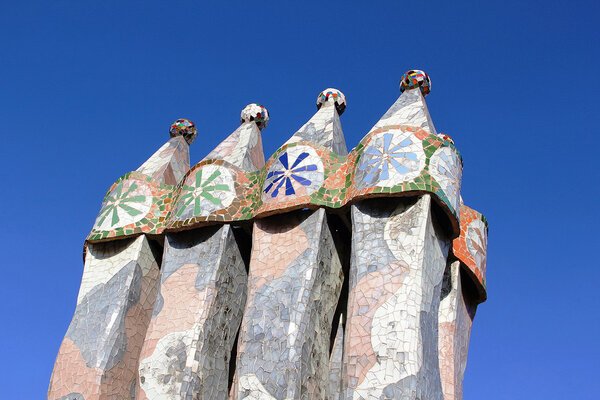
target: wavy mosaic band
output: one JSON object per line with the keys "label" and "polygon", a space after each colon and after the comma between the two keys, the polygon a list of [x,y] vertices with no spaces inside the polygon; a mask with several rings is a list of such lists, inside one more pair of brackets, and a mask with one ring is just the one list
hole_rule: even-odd
{"label": "wavy mosaic band", "polygon": [[95,241],[144,233],[159,234],[166,230],[189,229],[209,223],[242,221],[290,211],[294,209],[324,207],[336,210],[366,196],[413,195],[420,192],[433,194],[436,201],[446,213],[454,236],[459,233],[459,198],[462,169],[461,157],[454,145],[419,128],[399,125],[392,125],[373,129],[346,158],[309,142],[298,142],[285,145],[275,152],[261,171],[248,173],[222,160],[206,160],[193,167],[177,187],[153,183],[152,179],[138,172],[127,173],[113,185],[105,197],[102,209],[88,240]]}
{"label": "wavy mosaic band", "polygon": [[461,399],[470,332],[477,305],[486,299],[487,222],[481,213],[463,205],[460,195],[463,163],[451,137],[436,130],[425,100],[432,82],[424,71],[410,70],[401,78],[401,94],[354,149],[348,154],[340,117],[347,105],[343,92],[329,87],[317,95],[317,111],[265,162],[261,131],[269,124],[269,111],[259,103],[248,104],[240,113],[240,125],[198,163],[190,168],[189,145],[198,134],[194,122],[179,118],[169,129],[170,139],[136,170],[123,176],[110,187],[85,246],[85,266],[75,314],[60,349],[51,380],[48,398],[58,399],[91,397],[172,399],[197,397],[217,399],[374,398]]}
{"label": "wavy mosaic band", "polygon": [[117,238],[122,238],[137,235],[142,233],[149,234],[159,234],[163,232],[172,203],[175,186],[157,183],[154,179],[140,172],[131,172],[124,175],[113,184],[105,196],[101,209],[87,240],[91,242]]}

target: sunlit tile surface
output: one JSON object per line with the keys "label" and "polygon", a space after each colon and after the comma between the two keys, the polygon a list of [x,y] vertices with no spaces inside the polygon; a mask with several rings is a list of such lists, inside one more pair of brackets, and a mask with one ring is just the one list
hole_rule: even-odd
{"label": "sunlit tile surface", "polygon": [[461,203],[462,159],[451,137],[435,130],[425,99],[431,90],[431,78],[423,71],[411,70],[401,77],[399,97],[349,153],[339,119],[348,106],[343,92],[329,87],[317,95],[317,112],[265,161],[261,132],[269,124],[269,111],[255,102],[241,110],[240,125],[203,159],[190,168],[188,147],[198,134],[193,121],[177,119],[169,129],[170,139],[136,170],[123,175],[109,188],[85,245],[85,263],[76,309],[59,351],[50,382],[49,400],[133,399],[233,399],[238,400],[345,399],[461,400],[471,330],[477,306],[486,299],[487,221],[481,213]]}

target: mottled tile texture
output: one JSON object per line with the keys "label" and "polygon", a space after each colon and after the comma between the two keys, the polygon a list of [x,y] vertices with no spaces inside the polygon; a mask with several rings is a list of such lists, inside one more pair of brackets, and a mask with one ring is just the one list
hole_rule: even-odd
{"label": "mottled tile texture", "polygon": [[325,215],[325,210],[298,212],[273,219],[257,220],[254,226],[252,255],[248,283],[248,298],[239,338],[237,368],[232,399],[276,399],[325,398],[329,389],[329,350],[332,321],[343,279],[341,264]]}
{"label": "mottled tile texture", "polygon": [[449,241],[435,224],[431,214],[431,195],[425,195],[417,200],[371,200],[352,207],[352,255],[350,273],[350,289],[344,351],[345,383],[345,399],[395,398],[404,399],[442,399],[437,354],[437,324],[441,285],[449,246]]}
{"label": "mottled tile texture", "polygon": [[[240,334],[236,376],[232,392],[232,399],[330,398],[330,368],[329,352],[333,319],[343,282],[341,259],[324,209],[313,211],[304,210],[255,221],[248,287],[248,302]],[[336,157],[347,153],[338,112],[346,102],[339,91],[318,95],[318,112],[285,143],[267,165],[261,198],[263,203],[262,212],[292,210],[305,203],[324,184],[325,176],[322,156],[332,154]]]}
{"label": "mottled tile texture", "polygon": [[[247,281],[246,266],[238,241],[230,224],[211,227],[201,227],[194,230],[175,234],[167,234],[159,294],[142,353],[140,364],[140,388],[137,399],[221,399],[227,397],[229,380],[230,358],[246,301]],[[243,122],[240,126],[191,170],[184,182],[188,194],[179,199],[175,211],[177,218],[184,220],[195,215],[205,215],[228,206],[237,200],[235,175],[237,171],[250,172],[262,167],[264,162],[260,131],[255,122]]]}
{"label": "mottled tile texture", "polygon": [[461,204],[460,211],[460,236],[453,241],[453,253],[461,262],[465,270],[471,277],[475,284],[478,302],[482,302],[487,298],[486,283],[487,243],[488,230],[487,221],[481,213],[467,206]]}
{"label": "mottled tile texture", "polygon": [[99,399],[130,399],[135,392],[137,377],[137,363],[157,293],[157,283],[159,274],[158,255],[144,235],[134,239],[89,245],[76,310],[60,349],[53,371],[48,395],[49,399],[71,398],[77,395],[86,400]]}
{"label": "mottled tile texture", "polygon": [[183,136],[177,136],[172,138],[164,145],[143,164],[136,170],[139,172],[149,176],[157,182],[172,185],[177,185],[189,168],[190,163],[189,158],[189,146]]}
{"label": "mottled tile texture", "polygon": [[459,400],[463,398],[463,380],[467,362],[470,334],[474,316],[477,307],[473,297],[474,293],[464,288],[461,282],[461,261],[453,261],[448,264],[444,276],[444,282],[441,295],[441,302],[439,310],[439,360],[443,391],[445,400]]}
{"label": "mottled tile texture", "polygon": [[341,317],[340,319],[334,340],[332,346],[330,357],[329,370],[329,398],[334,399],[339,399],[341,394],[342,388],[343,366],[343,357],[344,335],[344,327],[342,319]]}
{"label": "mottled tile texture", "polygon": [[487,222],[483,215],[461,203],[462,159],[450,136],[436,132],[424,98],[431,90],[431,80],[425,72],[413,69],[402,76],[400,97],[351,152],[347,151],[340,118],[346,107],[346,98],[338,89],[327,88],[317,96],[317,112],[265,162],[261,133],[270,120],[266,107],[251,103],[241,112],[241,125],[196,165],[189,169],[189,148],[197,132],[191,120],[179,119],[170,128],[171,139],[136,170],[122,176],[110,187],[86,244],[85,264],[76,310],[59,351],[50,382],[48,399],[72,400],[111,399],[228,399],[241,400],[346,399],[461,400],[470,334],[477,305],[486,299]]}
{"label": "mottled tile texture", "polygon": [[[113,225],[111,219],[105,219],[95,226],[87,240],[96,241],[145,233],[157,234],[208,225],[216,222],[225,223],[243,221],[291,211],[305,207],[338,210],[365,197],[380,196],[413,196],[425,192],[432,193],[435,201],[448,216],[449,228],[456,237],[459,232],[458,216],[460,187],[462,174],[462,159],[453,142],[437,135],[422,92],[417,87],[405,91],[354,149],[348,154],[338,112],[345,109],[345,101],[340,103],[341,97],[319,96],[318,112],[304,125],[265,162],[259,129],[254,121],[247,121],[211,152],[203,162],[197,164],[178,185],[169,184],[173,179],[166,179],[160,184],[146,185],[122,198],[119,187],[115,186],[107,193],[103,210],[108,215],[115,206],[128,224]],[[156,156],[137,171],[149,175],[153,171],[176,171],[178,164],[174,158],[166,169],[161,157]],[[168,144],[156,154],[162,155],[173,151],[175,144]],[[122,209],[123,200],[136,210]],[[160,205],[160,212],[151,208],[152,203]],[[136,215],[127,217],[128,210]]]}
{"label": "mottled tile texture", "polygon": [[165,246],[160,289],[142,352],[139,370],[141,388],[137,399],[217,399],[226,397],[228,385],[229,359],[241,318],[246,298],[246,269],[232,229],[228,224],[224,226],[168,235]]}

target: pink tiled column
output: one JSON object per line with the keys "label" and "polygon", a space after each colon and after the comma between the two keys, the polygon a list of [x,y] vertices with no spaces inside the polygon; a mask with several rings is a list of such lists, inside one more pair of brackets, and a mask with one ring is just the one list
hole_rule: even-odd
{"label": "pink tiled column", "polygon": [[[162,248],[158,243],[143,236],[132,238],[122,238],[110,242],[88,243],[83,275],[75,313],[60,348],[52,375],[48,392],[48,399],[121,399],[135,396],[139,356],[156,297]],[[181,119],[175,122],[170,129],[171,139],[138,168],[137,172],[157,185],[175,185],[189,168],[189,145],[197,135],[193,122]],[[103,209],[94,226],[96,230],[115,230],[133,223],[146,215],[153,200],[150,193],[142,192],[134,198],[112,199],[112,210]],[[128,187],[133,190],[135,183]]]}
{"label": "pink tiled column", "polygon": [[[161,274],[160,291],[141,355],[138,399],[223,399],[227,397],[230,369],[230,358],[246,301],[247,279],[247,261],[249,257],[250,239],[241,228],[226,224],[211,226],[185,224],[194,217],[223,211],[227,201],[235,201],[236,193],[227,191],[235,185],[233,175],[224,173],[224,166],[214,167],[214,162],[225,162],[229,167],[248,172],[256,171],[264,165],[261,132],[268,122],[268,112],[262,105],[250,104],[241,111],[241,125],[194,167],[184,182],[188,186],[198,182],[205,182],[188,195],[187,201],[175,206],[172,218],[179,218],[186,231],[167,234]],[[212,172],[202,172],[205,167]]]}
{"label": "pink tiled column", "polygon": [[158,253],[143,235],[136,238],[89,245],[76,311],[59,351],[51,379],[48,395],[48,399],[97,399],[130,398],[135,389],[138,360],[156,296],[159,271],[157,259]]}
{"label": "pink tiled column", "polygon": [[461,268],[460,261],[452,261],[447,267],[444,278],[444,285],[442,290],[439,314],[439,349],[440,367],[444,400],[463,400],[463,380],[466,367],[470,336],[473,320],[477,306],[473,296],[461,283]]}
{"label": "pink tiled column", "polygon": [[137,399],[181,399],[196,398],[217,399],[226,397],[229,372],[229,359],[241,318],[246,298],[246,268],[231,225],[224,226],[209,228],[167,235],[159,294],[140,359],[140,388],[137,395]]}

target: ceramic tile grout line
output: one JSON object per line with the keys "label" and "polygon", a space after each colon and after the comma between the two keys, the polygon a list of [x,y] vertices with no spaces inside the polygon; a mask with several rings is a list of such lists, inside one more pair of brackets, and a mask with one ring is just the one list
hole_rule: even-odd
{"label": "ceramic tile grout line", "polygon": [[[324,208],[291,210],[284,214],[257,220],[254,225],[252,252],[248,282],[248,300],[239,337],[237,369],[231,399],[257,398],[291,399],[302,398],[329,398],[329,351],[332,322],[343,280],[341,257],[338,253],[332,225]],[[346,104],[344,95],[336,89],[325,89],[317,98],[318,112],[287,141],[270,161],[262,195],[263,202],[272,208],[285,203],[293,203],[317,191],[324,180],[324,167],[317,151],[333,152],[342,156],[347,154],[339,117]]]}
{"label": "ceramic tile grout line", "polygon": [[466,368],[470,335],[473,322],[478,304],[486,300],[485,275],[487,244],[487,224],[484,217],[478,212],[464,205],[461,200],[460,212],[461,224],[461,235],[453,241],[452,254],[449,256],[444,276],[439,313],[439,352],[442,387],[445,400],[459,400],[463,398],[463,381]]}
{"label": "ceramic tile grout line", "polygon": [[265,162],[260,134],[270,118],[265,107],[252,103],[242,110],[241,125],[202,160],[189,169],[188,146],[197,134],[190,120],[176,120],[170,131],[172,138],[136,171],[123,175],[110,189],[86,242],[85,265],[77,307],[54,366],[48,398],[61,400],[114,398],[161,399],[395,399],[460,400],[471,328],[477,305],[486,300],[487,221],[482,214],[462,204],[460,193],[463,161],[450,136],[436,132],[424,98],[431,91],[431,80],[424,71],[410,70],[401,78],[401,96],[348,154],[339,117],[346,108],[346,98],[340,90],[328,88],[317,96],[317,113]]}
{"label": "ceramic tile grout line", "polygon": [[[156,297],[160,263],[161,243],[139,231],[130,236],[121,236],[118,240],[86,243],[84,270],[75,312],[59,351],[52,375],[48,395],[52,399],[130,398],[136,387],[138,359]],[[196,137],[196,128],[191,121],[183,119],[175,121],[170,130],[171,139],[135,171],[119,179],[108,192],[93,229],[115,232],[119,230],[123,232],[143,219],[156,219],[163,212],[160,197],[164,188],[177,183],[189,169],[189,145]]]}
{"label": "ceramic tile grout line", "polygon": [[[347,329],[344,351],[343,398],[441,399],[442,395],[437,349],[437,325],[441,285],[451,237],[432,211],[434,205],[430,194],[415,193],[401,198],[367,198],[351,206],[353,235]],[[375,125],[362,141],[365,147],[362,160],[357,165],[356,184],[359,188],[378,187],[390,187],[403,184],[421,174],[423,169],[429,168],[428,173],[436,178],[441,171],[432,167],[436,162],[437,153],[449,149],[444,172],[448,171],[446,192],[458,196],[462,166],[459,155],[448,147],[439,147],[427,163],[426,151],[420,138],[437,134],[424,98],[429,92],[431,84],[428,76],[420,71],[410,71],[401,81],[401,96]]]}
{"label": "ceramic tile grout line", "polygon": [[[142,352],[140,364],[140,388],[136,396],[141,399],[183,399],[194,398],[217,399],[227,397],[229,380],[230,357],[246,300],[247,273],[244,259],[249,256],[245,244],[239,242],[249,240],[243,235],[236,235],[232,224],[219,224],[211,226],[202,226],[180,232],[167,233],[161,275],[160,290]],[[207,214],[228,205],[236,199],[236,174],[256,171],[264,166],[261,131],[268,123],[268,113],[265,107],[251,103],[241,112],[241,125],[192,169],[183,181],[183,187],[188,189],[178,200],[172,218],[184,221],[194,214]]]}

